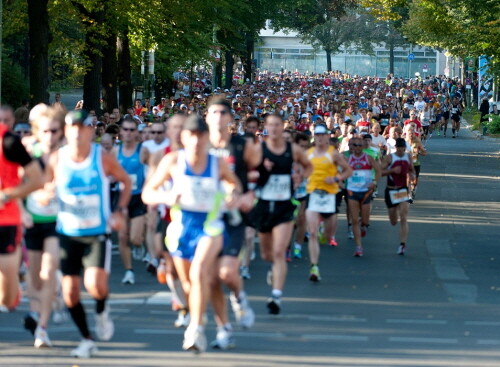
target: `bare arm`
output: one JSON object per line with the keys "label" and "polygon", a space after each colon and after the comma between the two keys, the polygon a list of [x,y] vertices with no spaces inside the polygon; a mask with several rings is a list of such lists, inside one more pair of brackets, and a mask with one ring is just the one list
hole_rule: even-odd
{"label": "bare arm", "polygon": [[[25,197],[30,193],[38,189],[42,188],[44,181],[43,177],[43,173],[38,162],[34,160],[23,167],[23,182],[17,186],[3,189],[1,192],[9,197],[9,200],[21,199]],[[4,205],[0,199],[0,201],[0,207]]]}
{"label": "bare arm", "polygon": [[168,154],[162,158],[153,174],[149,178],[144,187],[142,193],[142,199],[144,203],[150,205],[167,204],[174,204],[172,203],[166,203],[167,199],[164,192],[160,191],[159,189],[165,182],[170,180],[172,176],[171,173],[175,165],[177,158],[177,153],[173,152]]}
{"label": "bare arm", "polygon": [[150,153],[148,149],[144,147],[141,147],[140,155],[140,159],[141,163],[145,164],[147,165],[149,161]]}
{"label": "bare arm", "polygon": [[305,178],[309,177],[312,172],[313,168],[311,163],[310,162],[307,158],[306,153],[296,144],[292,144],[292,146],[294,161],[302,165],[303,169],[302,175],[304,179]]}
{"label": "bare arm", "polygon": [[131,194],[131,183],[130,179],[125,171],[116,159],[111,153],[106,153],[104,151],[102,157],[103,161],[103,165],[106,175],[111,176],[117,181],[121,183],[119,200],[116,207],[122,208],[126,208],[130,200]]}
{"label": "bare arm", "polygon": [[250,139],[246,139],[245,147],[244,152],[244,159],[249,169],[256,168],[262,161],[262,147],[260,143],[256,143]]}
{"label": "bare arm", "polygon": [[352,175],[352,169],[349,165],[344,155],[339,153],[337,150],[334,150],[333,155],[334,162],[339,166],[342,167],[342,174],[338,174],[338,172],[336,177],[338,177],[339,181],[343,181]]}

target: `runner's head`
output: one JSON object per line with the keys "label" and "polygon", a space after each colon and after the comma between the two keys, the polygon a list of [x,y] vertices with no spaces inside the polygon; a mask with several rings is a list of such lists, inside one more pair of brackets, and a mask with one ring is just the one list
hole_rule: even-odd
{"label": "runner's head", "polygon": [[326,125],[322,124],[316,124],[313,131],[314,133],[314,137],[316,145],[317,146],[324,147],[328,145],[329,141],[330,133],[327,128]]}
{"label": "runner's head", "polygon": [[361,138],[357,136],[350,138],[349,141],[349,148],[350,152],[358,155],[362,152],[363,146],[363,142]]}
{"label": "runner's head", "polygon": [[13,109],[9,106],[3,105],[4,106],[0,106],[0,123],[6,124],[10,130],[13,126],[15,121],[14,113]]}
{"label": "runner's head", "polygon": [[284,123],[283,119],[280,115],[274,114],[267,114],[264,120],[265,124],[265,129],[267,133],[269,139],[273,140],[281,138],[283,133],[284,127]]}
{"label": "runner's head", "polygon": [[137,142],[139,134],[137,129],[138,125],[137,120],[136,120],[131,117],[127,117],[123,119],[120,130],[120,137],[122,142],[125,143]]}
{"label": "runner's head", "polygon": [[171,143],[175,143],[179,145],[181,145],[180,137],[183,125],[187,117],[187,115],[181,114],[176,114],[167,120],[167,136],[169,139]]}
{"label": "runner's head", "polygon": [[165,127],[164,123],[160,122],[154,122],[151,126],[150,135],[154,141],[158,144],[162,143],[164,141],[165,137]]}
{"label": "runner's head", "polygon": [[64,138],[64,115],[59,108],[53,108],[41,103],[35,106],[30,112],[30,122],[33,129],[33,133],[42,146],[50,150],[56,148]]}
{"label": "runner's head", "polygon": [[201,155],[204,151],[205,153],[209,139],[209,128],[207,123],[199,116],[195,114],[191,114],[184,122],[182,127],[181,136],[181,142],[185,149],[188,155],[194,154],[197,156]]}
{"label": "runner's head", "polygon": [[68,113],[65,118],[65,134],[67,141],[68,145],[73,147],[82,148],[86,147],[90,145],[93,139],[94,132],[94,128],[92,122],[92,117],[88,115],[85,110],[75,110]]}
{"label": "runner's head", "polygon": [[207,111],[206,120],[211,132],[227,133],[228,131],[229,124],[233,121],[233,117],[231,111],[231,106],[227,100],[222,98],[214,98],[209,102]]}
{"label": "runner's head", "polygon": [[402,138],[398,138],[395,140],[396,154],[400,156],[401,156],[405,153],[406,147],[406,141]]}

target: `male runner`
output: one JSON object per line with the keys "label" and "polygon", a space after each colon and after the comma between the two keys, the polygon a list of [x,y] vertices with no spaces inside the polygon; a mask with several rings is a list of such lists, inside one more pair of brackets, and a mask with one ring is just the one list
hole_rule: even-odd
{"label": "male runner", "polygon": [[[268,134],[267,139],[262,143],[263,155],[263,162],[258,168],[260,176],[257,185],[258,189],[257,194],[258,202],[252,213],[252,218],[259,233],[261,251],[261,255],[264,260],[272,263],[272,268],[268,274],[268,282],[272,287],[272,292],[267,304],[268,309],[271,314],[279,314],[281,307],[281,299],[287,272],[287,267],[285,255],[292,235],[295,206],[292,202],[294,186],[298,186],[302,179],[309,176],[312,170],[312,166],[301,148],[294,144],[286,142],[283,136],[284,125],[282,117],[274,114],[265,116],[265,127]],[[292,181],[292,167],[294,162],[299,163],[301,170],[296,169]]]}
{"label": "male runner", "polygon": [[399,218],[400,226],[400,244],[397,252],[400,256],[405,254],[407,237],[408,237],[408,224],[407,220],[409,205],[409,194],[407,185],[408,179],[408,175],[413,181],[416,177],[414,168],[410,157],[406,150],[407,144],[403,138],[397,138],[395,144],[396,152],[386,155],[383,160],[382,167],[382,175],[387,177],[387,185],[385,191],[385,202],[388,209],[389,218],[390,222],[393,226],[397,224]]}
{"label": "male runner", "polygon": [[[218,158],[207,152],[209,139],[208,126],[199,116],[193,114],[185,121],[181,135],[181,141],[185,149],[170,153],[163,158],[155,172],[146,185],[142,195],[144,201],[151,205],[165,204],[171,208],[172,221],[167,229],[167,246],[173,257],[177,272],[189,301],[190,323],[184,334],[183,349],[203,352],[206,348],[206,338],[204,332],[204,315],[210,292],[210,284],[215,274],[217,257],[222,249],[222,237],[224,230],[224,224],[221,217],[225,193],[220,181],[224,181],[224,187],[229,193],[229,205],[235,202],[239,187],[239,182],[224,160]],[[166,193],[159,190],[164,184],[172,179],[172,186]]]}
{"label": "male runner", "polygon": [[[18,136],[10,132],[14,122],[14,114],[12,108],[5,106],[0,106],[0,227],[0,305],[9,309],[14,309],[21,300],[21,292],[19,286],[19,268],[21,257],[21,214],[18,200],[43,186],[43,175],[39,164],[30,157]],[[23,178],[19,177],[19,167],[23,167]]]}
{"label": "male runner", "polygon": [[[99,145],[92,143],[93,131],[91,121],[83,110],[69,112],[66,116],[65,133],[67,144],[50,156],[46,171],[47,182],[54,182],[60,209],[57,218],[56,230],[59,235],[61,251],[62,290],[65,303],[73,320],[80,332],[82,339],[78,347],[70,352],[73,357],[88,358],[97,352],[97,347],[91,335],[87,324],[85,311],[80,301],[81,272],[83,268],[83,282],[88,292],[96,301],[96,336],[102,340],[110,340],[114,332],[114,325],[109,315],[109,310],[106,306],[106,300],[109,294],[108,285],[111,257],[111,244],[107,237],[111,229],[119,231],[123,227],[130,195],[131,187],[130,179],[113,155],[103,151]],[[109,188],[109,175],[123,185],[116,211],[110,215]]]}
{"label": "male runner", "polygon": [[[37,198],[45,194],[46,190],[38,190],[28,195],[25,206],[27,211],[24,222],[26,230],[25,235],[25,241],[28,252],[28,257],[30,312],[24,317],[24,327],[35,335],[34,347],[39,348],[52,346],[47,330],[48,323],[56,291],[57,281],[56,272],[59,266],[59,243],[55,229],[57,215],[59,208],[56,198],[49,201],[49,205],[45,206],[40,205]],[[32,157],[36,159],[42,169],[47,165],[50,155],[62,145],[64,138],[64,114],[44,104],[39,104],[33,108],[30,114],[30,121],[32,125],[36,141],[29,147]],[[49,182],[45,188],[53,192],[54,188]]]}
{"label": "male runner", "polygon": [[137,130],[137,120],[127,116],[122,122],[120,130],[120,135],[122,143],[117,150],[117,160],[126,172],[131,182],[131,198],[126,213],[126,225],[118,232],[119,249],[122,262],[125,269],[125,273],[122,279],[122,284],[135,284],[135,277],[132,266],[131,251],[130,252],[129,242],[136,247],[142,247],[145,237],[145,216],[147,209],[141,198],[141,194],[145,179],[145,170],[144,165],[140,159],[141,144],[139,142],[139,134]]}

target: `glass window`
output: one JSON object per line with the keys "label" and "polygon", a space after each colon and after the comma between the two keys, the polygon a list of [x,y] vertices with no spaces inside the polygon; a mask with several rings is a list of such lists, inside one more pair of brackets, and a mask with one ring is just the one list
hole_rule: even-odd
{"label": "glass window", "polygon": [[288,49],[285,51],[289,54],[297,54],[301,51],[298,49]]}

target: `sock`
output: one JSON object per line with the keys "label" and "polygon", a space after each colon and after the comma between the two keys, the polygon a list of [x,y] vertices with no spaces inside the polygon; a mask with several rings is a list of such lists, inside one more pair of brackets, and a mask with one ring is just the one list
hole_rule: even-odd
{"label": "sock", "polygon": [[104,311],[105,307],[106,298],[105,298],[101,300],[96,300],[96,314],[100,314]]}
{"label": "sock", "polygon": [[399,244],[403,247],[405,247],[405,243],[403,242],[402,242]]}
{"label": "sock", "polygon": [[232,332],[233,328],[232,330],[232,326],[229,322],[225,324],[224,323],[223,328],[227,331]]}
{"label": "sock", "polygon": [[278,289],[273,289],[272,292],[272,296],[278,298],[280,298],[282,295],[282,291]]}
{"label": "sock", "polygon": [[69,308],[68,309],[69,312],[75,324],[84,338],[89,339],[91,338],[86,319],[86,316],[85,311],[81,303],[79,302],[78,304],[73,307]]}

